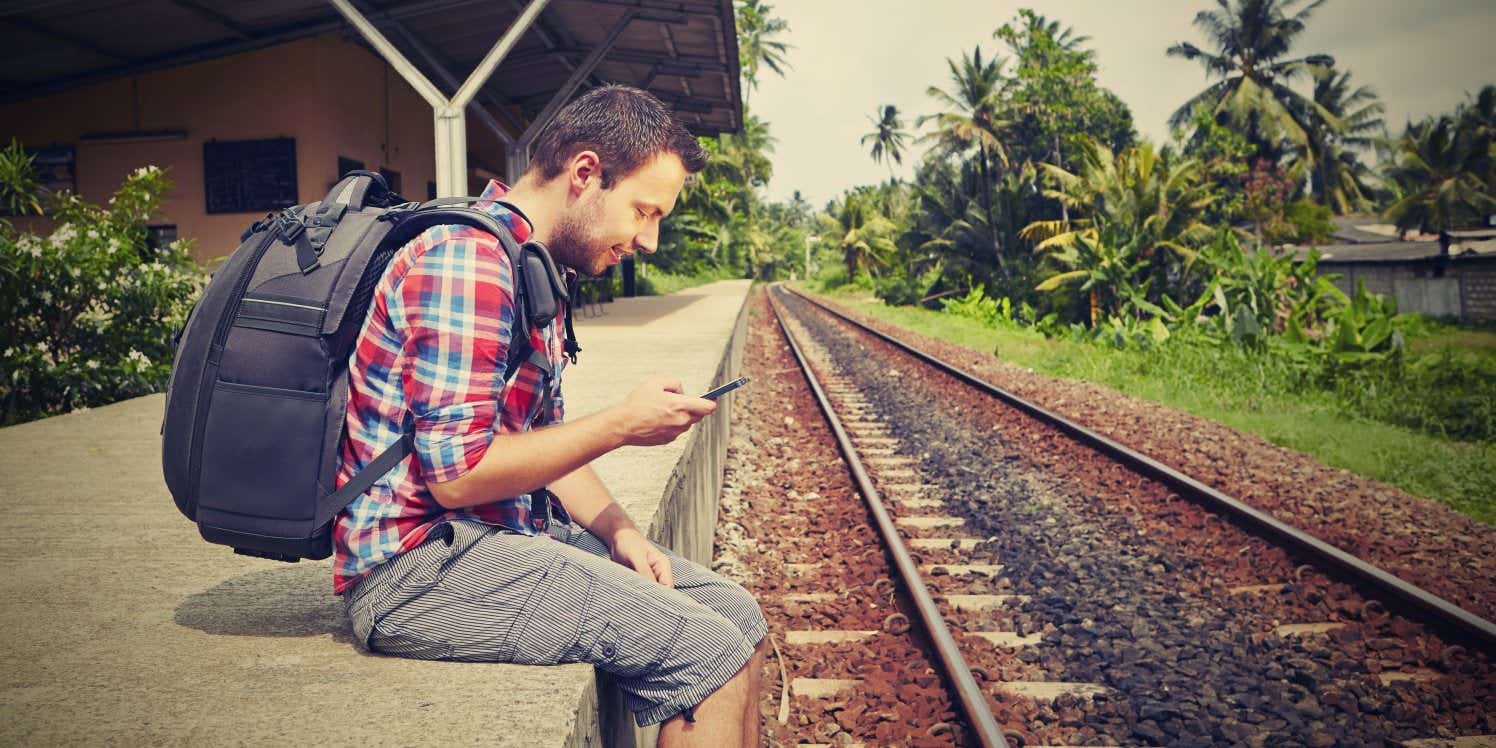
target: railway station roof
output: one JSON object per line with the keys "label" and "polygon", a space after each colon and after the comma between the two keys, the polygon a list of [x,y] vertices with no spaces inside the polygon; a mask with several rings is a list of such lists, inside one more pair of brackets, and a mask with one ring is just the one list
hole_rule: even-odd
{"label": "railway station roof", "polygon": [[[595,62],[582,84],[623,83],[647,89],[672,106],[691,130],[702,135],[739,131],[742,120],[737,43],[731,0],[551,0],[480,90],[479,101],[519,132],[539,115],[578,69]],[[325,0],[260,0],[250,3],[203,0],[16,0],[0,5],[0,97],[15,102],[101,81],[235,54],[323,33],[344,31],[363,41],[333,5]],[[435,69],[442,66],[461,81],[526,10],[523,0],[358,0],[354,5],[433,82],[446,78]],[[602,48],[600,60],[587,59]]]}

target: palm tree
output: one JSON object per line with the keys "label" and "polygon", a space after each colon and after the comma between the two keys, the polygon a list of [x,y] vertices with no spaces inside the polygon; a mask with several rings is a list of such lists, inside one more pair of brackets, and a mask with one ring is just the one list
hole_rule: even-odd
{"label": "palm tree", "polygon": [[1184,127],[1198,107],[1205,107],[1214,114],[1227,113],[1254,135],[1253,140],[1261,144],[1269,140],[1268,128],[1280,129],[1292,142],[1305,147],[1312,125],[1301,113],[1314,111],[1333,127],[1339,127],[1339,119],[1288,86],[1289,81],[1314,69],[1334,66],[1333,57],[1320,54],[1292,58],[1288,56],[1295,40],[1303,32],[1308,18],[1326,0],[1216,0],[1220,9],[1200,11],[1193,23],[1205,32],[1215,50],[1208,52],[1187,41],[1169,46],[1167,55],[1200,62],[1209,76],[1222,78],[1182,105],[1170,118],[1170,127]]}
{"label": "palm tree", "polygon": [[1496,209],[1496,198],[1488,181],[1492,145],[1489,139],[1480,137],[1475,128],[1461,127],[1458,120],[1447,115],[1410,126],[1398,144],[1394,162],[1386,171],[1387,176],[1401,189],[1402,196],[1383,215],[1401,231],[1417,230],[1429,233],[1455,228],[1464,223],[1477,221],[1485,213]]}
{"label": "palm tree", "polygon": [[1030,33],[1040,32],[1051,38],[1062,51],[1071,52],[1081,52],[1084,44],[1090,41],[1091,37],[1084,35],[1077,35],[1071,27],[1063,25],[1057,20],[1050,19],[1043,15],[1026,8],[1019,11],[1020,16],[1026,21]]}
{"label": "palm tree", "polygon": [[[980,179],[978,188],[984,211],[988,217],[985,222],[991,225],[991,161],[996,160],[1006,167],[1008,159],[1000,134],[1006,123],[1000,115],[1003,104],[1005,78],[1002,71],[1004,61],[998,57],[985,61],[978,46],[970,55],[963,53],[959,66],[955,60],[948,60],[953,93],[931,85],[926,93],[945,107],[945,112],[919,117],[918,125],[934,121],[935,129],[920,140],[934,140],[940,150],[950,154],[962,154],[974,149],[977,155]],[[989,235],[992,251],[999,268],[1003,272],[1002,244],[994,229]]]}
{"label": "palm tree", "polygon": [[788,30],[788,23],[783,19],[773,15],[772,6],[763,0],[739,0],[736,15],[741,76],[744,83],[744,102],[748,100],[750,92],[757,88],[760,65],[765,66],[782,78],[785,74],[785,69],[791,67],[784,57],[792,46],[776,38]]}
{"label": "palm tree", "polygon": [[869,117],[869,121],[873,123],[875,130],[861,137],[861,143],[867,146],[871,140],[870,152],[873,160],[885,162],[889,169],[890,181],[893,181],[892,164],[902,162],[903,149],[906,147],[909,136],[905,129],[898,108],[893,105],[884,105],[880,108],[878,117]]}
{"label": "palm tree", "polygon": [[[1037,290],[1049,291],[1079,281],[1091,295],[1091,320],[1094,327],[1103,311],[1114,310],[1114,302],[1127,301],[1132,308],[1140,309],[1150,283],[1164,284],[1179,279],[1195,256],[1194,247],[1208,239],[1211,230],[1199,220],[1200,213],[1212,200],[1199,163],[1193,159],[1164,160],[1148,142],[1115,154],[1103,145],[1084,140],[1079,170],[1075,174],[1052,164],[1042,165],[1055,187],[1042,192],[1083,217],[1068,223],[1062,220],[1038,220],[1023,228],[1022,237],[1037,241],[1035,252],[1043,253],[1064,271],[1042,282]],[[1147,281],[1135,276],[1145,272],[1152,273]],[[1170,255],[1184,265],[1169,263]]]}
{"label": "palm tree", "polygon": [[[1300,167],[1313,173],[1313,194],[1318,201],[1342,215],[1368,206],[1367,189],[1362,181],[1370,172],[1360,160],[1358,153],[1373,146],[1376,134],[1384,130],[1383,105],[1369,86],[1352,87],[1349,71],[1337,73],[1332,67],[1313,71],[1314,85],[1312,100],[1318,108],[1300,113],[1311,125],[1307,147],[1299,148]],[[1338,127],[1318,114],[1322,109],[1339,121]]]}
{"label": "palm tree", "polygon": [[842,252],[849,280],[855,280],[861,269],[872,271],[874,266],[886,266],[889,258],[896,249],[893,237],[898,228],[873,205],[873,196],[855,190],[847,193],[825,214],[820,215],[822,236],[830,239]]}

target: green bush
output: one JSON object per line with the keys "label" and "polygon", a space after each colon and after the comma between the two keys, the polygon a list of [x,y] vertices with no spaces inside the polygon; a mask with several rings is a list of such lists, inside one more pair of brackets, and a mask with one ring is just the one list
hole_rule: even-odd
{"label": "green bush", "polygon": [[14,142],[0,154],[6,179],[0,189],[7,204],[40,207],[45,200],[57,225],[45,238],[0,220],[0,306],[9,312],[0,322],[0,420],[7,425],[159,391],[165,386],[172,365],[172,331],[181,325],[206,279],[188,255],[188,243],[180,240],[154,250],[147,246],[146,223],[172,185],[163,171],[153,166],[142,167],[126,178],[106,207],[92,206],[74,194],[42,195],[32,175],[29,156]]}
{"label": "green bush", "polygon": [[1331,209],[1306,198],[1301,198],[1286,206],[1285,219],[1293,231],[1293,240],[1299,243],[1322,243],[1330,238],[1336,227],[1330,219]]}

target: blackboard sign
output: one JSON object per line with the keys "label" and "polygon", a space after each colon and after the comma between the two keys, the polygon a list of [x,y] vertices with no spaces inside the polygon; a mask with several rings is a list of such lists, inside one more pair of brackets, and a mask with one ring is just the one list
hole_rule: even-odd
{"label": "blackboard sign", "polygon": [[210,214],[272,211],[298,204],[295,144],[293,137],[276,139],[208,142],[204,144],[205,192],[206,212]]}

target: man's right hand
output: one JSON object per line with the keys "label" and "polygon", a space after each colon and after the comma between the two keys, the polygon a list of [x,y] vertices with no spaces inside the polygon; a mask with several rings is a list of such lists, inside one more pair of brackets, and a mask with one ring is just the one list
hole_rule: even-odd
{"label": "man's right hand", "polygon": [[670,443],[698,421],[715,410],[718,405],[713,401],[684,395],[682,385],[678,380],[662,376],[648,379],[625,397],[624,401],[614,408],[623,444],[635,446],[655,446]]}

